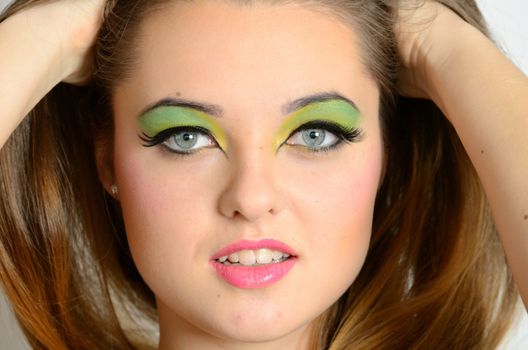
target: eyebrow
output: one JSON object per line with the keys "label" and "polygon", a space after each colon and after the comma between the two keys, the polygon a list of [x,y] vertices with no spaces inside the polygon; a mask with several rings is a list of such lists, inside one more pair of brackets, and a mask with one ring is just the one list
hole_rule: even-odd
{"label": "eyebrow", "polygon": [[[139,115],[143,115],[148,112],[162,106],[167,106],[188,108],[196,110],[218,118],[223,117],[223,108],[218,105],[179,98],[166,98],[147,106]],[[335,100],[343,101],[349,104],[359,111],[359,109],[353,101],[336,92],[332,91],[333,92],[323,92],[303,97],[289,102],[282,106],[281,110],[284,115],[290,114],[302,108],[312,104]]]}
{"label": "eyebrow", "polygon": [[223,110],[220,106],[212,104],[194,101],[178,98],[166,98],[147,106],[139,115],[141,116],[159,107],[166,106],[179,107],[188,108],[203,112],[214,117],[221,118],[223,114]]}
{"label": "eyebrow", "polygon": [[325,92],[311,95],[297,99],[286,104],[282,108],[283,114],[286,115],[290,114],[302,108],[312,104],[335,100],[338,100],[346,102],[354,107],[355,109],[359,111],[359,109],[355,103],[351,100],[336,92]]}

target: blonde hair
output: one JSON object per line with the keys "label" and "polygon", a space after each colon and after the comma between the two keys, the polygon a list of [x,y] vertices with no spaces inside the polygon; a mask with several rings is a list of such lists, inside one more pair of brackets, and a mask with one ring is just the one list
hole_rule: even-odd
{"label": "blonde hair", "polygon": [[[491,218],[485,195],[476,173],[453,128],[435,105],[429,101],[401,98],[394,90],[399,63],[393,31],[399,0],[359,0],[293,1],[326,9],[354,27],[360,35],[364,62],[381,90],[381,120],[385,145],[386,175],[377,196],[371,245],[364,267],[347,292],[318,319],[313,339],[313,349],[479,349],[496,347],[507,329],[517,298],[516,290]],[[112,140],[112,110],[109,100],[114,86],[134,72],[136,39],[143,18],[165,4],[168,0],[110,0],[96,46],[94,80],[87,88],[59,84],[34,108],[0,152],[0,278],[30,344],[37,349],[135,349],[149,342],[149,334],[134,340],[122,322],[122,313],[128,314],[136,332],[143,324],[156,325],[154,296],[134,266],[128,247],[118,204],[106,194],[98,179],[93,150]],[[445,4],[474,26],[487,33],[482,17],[473,0],[442,0]],[[44,1],[20,0],[10,6],[0,21],[28,6]],[[254,1],[232,1],[246,5]]]}

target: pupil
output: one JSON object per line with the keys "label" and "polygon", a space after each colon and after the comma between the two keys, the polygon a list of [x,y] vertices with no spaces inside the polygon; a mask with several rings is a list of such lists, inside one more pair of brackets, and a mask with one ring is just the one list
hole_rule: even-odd
{"label": "pupil", "polygon": [[175,141],[178,146],[185,149],[189,149],[193,147],[197,142],[197,137],[196,133],[192,132],[183,132],[185,133],[176,134],[175,137]]}
{"label": "pupil", "polygon": [[308,147],[314,148],[321,145],[324,141],[325,139],[325,131],[321,129],[310,129],[312,130],[307,130],[303,132],[303,138],[306,143]]}

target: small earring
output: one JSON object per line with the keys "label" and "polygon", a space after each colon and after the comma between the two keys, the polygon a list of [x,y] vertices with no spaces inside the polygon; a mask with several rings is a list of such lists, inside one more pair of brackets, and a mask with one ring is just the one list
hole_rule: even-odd
{"label": "small earring", "polygon": [[116,184],[112,184],[110,190],[113,197],[117,197],[117,196],[119,192],[118,188]]}

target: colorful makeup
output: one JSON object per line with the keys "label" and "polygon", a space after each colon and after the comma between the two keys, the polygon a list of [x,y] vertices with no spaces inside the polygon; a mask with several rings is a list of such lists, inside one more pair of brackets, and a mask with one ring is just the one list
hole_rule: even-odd
{"label": "colorful makeup", "polygon": [[220,147],[225,151],[227,148],[227,138],[220,126],[211,116],[204,112],[188,107],[161,105],[163,106],[156,107],[141,115],[139,119],[141,130],[147,137],[152,138],[166,130],[181,127],[186,127],[207,130],[213,136]]}
{"label": "colorful makeup", "polygon": [[344,130],[352,131],[359,135],[359,131],[356,129],[360,118],[360,112],[354,105],[349,102],[342,99],[331,99],[323,101],[311,103],[301,108],[295,112],[283,123],[274,139],[273,144],[274,152],[283,144],[284,144],[294,131],[298,130],[302,126],[306,124],[313,124],[316,122],[321,122],[335,125]]}
{"label": "colorful makeup", "polygon": [[[314,152],[327,151],[339,145],[342,141],[349,142],[360,141],[361,131],[357,127],[360,117],[360,112],[352,102],[335,94],[312,96],[295,101],[284,108],[290,115],[279,129],[272,143],[274,153],[284,144],[304,146],[308,150]],[[139,137],[146,142],[145,146],[153,146],[163,142],[173,135],[178,134],[177,139],[185,144],[192,144],[193,139],[198,137],[202,140],[206,137],[213,140],[225,153],[227,149],[227,138],[224,132],[213,116],[221,116],[221,110],[207,106],[188,104],[182,105],[173,105],[161,104],[150,109],[139,117],[139,121],[143,135]],[[303,142],[295,142],[296,139],[307,141],[313,145],[318,145],[313,147]],[[302,138],[292,136],[302,134]],[[185,137],[189,137],[189,141],[184,140]]]}

